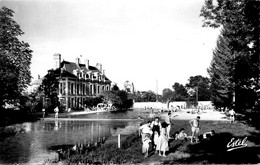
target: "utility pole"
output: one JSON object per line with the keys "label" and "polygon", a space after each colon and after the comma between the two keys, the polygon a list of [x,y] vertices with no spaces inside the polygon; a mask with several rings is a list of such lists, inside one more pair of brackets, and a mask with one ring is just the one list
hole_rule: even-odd
{"label": "utility pole", "polygon": [[198,107],[198,86],[194,89],[196,89],[196,101]]}
{"label": "utility pole", "polygon": [[158,102],[158,79],[156,79],[156,102]]}

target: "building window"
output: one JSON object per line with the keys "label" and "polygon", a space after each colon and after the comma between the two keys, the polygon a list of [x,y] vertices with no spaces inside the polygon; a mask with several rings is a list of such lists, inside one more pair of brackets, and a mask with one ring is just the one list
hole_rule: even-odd
{"label": "building window", "polygon": [[71,107],[69,108],[74,108],[74,98],[71,98]]}
{"label": "building window", "polygon": [[66,87],[66,83],[64,81],[62,84],[62,94],[65,95]]}
{"label": "building window", "polygon": [[96,85],[94,83],[94,95],[98,94],[97,93]]}
{"label": "building window", "polygon": [[70,104],[71,106],[70,101],[70,97],[66,98],[68,99],[68,105],[67,103],[69,109],[70,107],[71,109]]}
{"label": "building window", "polygon": [[79,95],[80,94],[82,94],[82,83],[80,83]]}
{"label": "building window", "polygon": [[90,85],[86,84],[86,95],[90,95],[89,92],[89,86]]}
{"label": "building window", "polygon": [[90,85],[89,92],[90,95],[92,95],[92,85]]}
{"label": "building window", "polygon": [[62,88],[63,90],[62,86],[62,83],[59,83],[59,94],[62,94]]}
{"label": "building window", "polygon": [[76,94],[79,94],[79,84],[77,84]]}
{"label": "building window", "polygon": [[89,74],[86,74],[86,78],[89,78]]}
{"label": "building window", "polygon": [[74,94],[74,85],[75,84],[71,83],[71,94]]}
{"label": "building window", "polygon": [[[70,88],[71,90],[71,85],[69,81],[68,84],[68,95],[72,94],[71,93],[71,91]],[[69,103],[69,105],[70,105],[70,104]]]}
{"label": "building window", "polygon": [[85,94],[85,84],[83,84],[83,89],[82,90],[84,96]]}

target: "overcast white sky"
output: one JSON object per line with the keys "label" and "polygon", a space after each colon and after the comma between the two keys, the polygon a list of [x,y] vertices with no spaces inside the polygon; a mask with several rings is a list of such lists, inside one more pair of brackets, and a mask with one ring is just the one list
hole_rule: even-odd
{"label": "overcast white sky", "polygon": [[137,90],[152,90],[156,92],[156,80],[158,80],[158,93],[161,93],[164,88],[170,88],[176,82],[186,85],[189,77],[197,75],[208,76],[206,69],[210,64],[217,37],[219,33],[218,29],[202,28],[202,18],[199,16],[204,0],[11,0],[0,0],[0,7],[5,6],[11,9],[15,12],[15,19],[25,33],[21,39],[30,44],[33,54],[31,69],[32,76],[36,79],[38,74],[44,76],[47,72],[47,70],[53,67],[53,53],[61,53],[62,59],[74,62],[76,57],[82,55],[83,59],[90,59],[90,65],[102,64],[108,78],[117,83],[121,89],[126,80],[133,82]]}

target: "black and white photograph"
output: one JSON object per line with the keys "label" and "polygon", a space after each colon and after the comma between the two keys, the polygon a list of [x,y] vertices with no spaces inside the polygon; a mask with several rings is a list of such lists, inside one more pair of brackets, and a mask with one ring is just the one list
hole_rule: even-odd
{"label": "black and white photograph", "polygon": [[86,165],[95,164],[137,164],[141,165],[182,164],[260,164],[260,0],[254,0],[0,0],[0,164],[57,164],[61,165],[78,164]]}

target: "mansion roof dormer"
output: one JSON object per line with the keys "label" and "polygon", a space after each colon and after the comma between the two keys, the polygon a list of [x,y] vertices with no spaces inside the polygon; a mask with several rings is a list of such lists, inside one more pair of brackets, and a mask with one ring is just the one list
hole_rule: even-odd
{"label": "mansion roof dormer", "polygon": [[97,81],[106,82],[110,83],[111,81],[106,77],[105,73],[102,69],[102,65],[99,63],[98,62],[96,66],[93,66],[89,65],[89,60],[85,59],[84,64],[81,63],[80,58],[76,58],[75,62],[71,62],[63,60],[61,63],[61,55],[59,54],[54,54],[54,61],[56,68],[53,69],[59,69],[61,72],[61,76],[64,77],[68,77],[82,79],[92,81]]}

